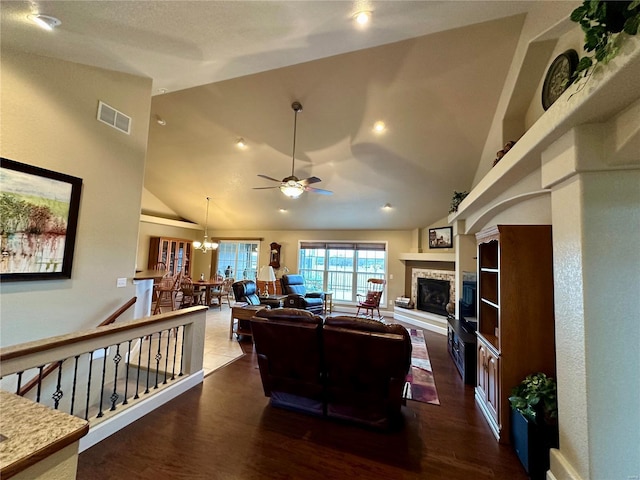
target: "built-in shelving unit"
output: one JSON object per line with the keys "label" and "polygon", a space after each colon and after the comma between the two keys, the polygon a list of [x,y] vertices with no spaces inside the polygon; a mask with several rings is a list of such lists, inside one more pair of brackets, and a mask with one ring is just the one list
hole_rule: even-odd
{"label": "built-in shelving unit", "polygon": [[555,332],[554,323],[552,246],[551,227],[547,225],[499,225],[477,233],[478,280],[477,371],[476,399],[498,441],[508,443],[510,411],[508,399],[512,389],[528,374],[541,371],[555,377]]}

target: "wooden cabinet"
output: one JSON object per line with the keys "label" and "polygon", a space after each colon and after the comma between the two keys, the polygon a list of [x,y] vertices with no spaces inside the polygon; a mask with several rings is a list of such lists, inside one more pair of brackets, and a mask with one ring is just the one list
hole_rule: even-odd
{"label": "wooden cabinet", "polygon": [[192,241],[186,239],[159,237],[151,237],[150,244],[148,262],[148,268],[153,269],[157,263],[164,263],[169,271],[173,274],[182,271],[184,275],[191,277],[191,263]]}
{"label": "wooden cabinet", "polygon": [[555,377],[555,342],[551,227],[547,225],[499,225],[476,234],[478,253],[478,282],[477,373],[476,400],[496,437],[500,442],[509,443],[510,406],[508,400],[512,389],[529,373],[542,372]]}
{"label": "wooden cabinet", "polygon": [[476,335],[472,328],[455,318],[448,317],[448,351],[454,362],[465,384],[476,385],[477,372],[476,371],[476,360],[477,356],[476,347]]}

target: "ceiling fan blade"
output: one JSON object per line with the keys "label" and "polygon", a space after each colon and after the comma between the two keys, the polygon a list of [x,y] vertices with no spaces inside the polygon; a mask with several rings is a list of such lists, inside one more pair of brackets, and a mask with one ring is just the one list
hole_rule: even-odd
{"label": "ceiling fan blade", "polygon": [[270,187],[253,187],[253,189],[276,189],[281,187],[278,186],[274,186]]}
{"label": "ceiling fan blade", "polygon": [[[280,183],[282,183],[282,180],[277,179],[270,177],[266,175],[258,174],[257,176],[265,179]],[[274,188],[276,187],[271,187]]]}
{"label": "ceiling fan blade", "polygon": [[326,195],[332,195],[333,193],[332,191],[326,190],[308,186],[307,187],[306,185],[305,190],[308,191],[315,193]]}
{"label": "ceiling fan blade", "polygon": [[317,177],[313,176],[305,179],[299,180],[298,183],[303,186],[306,186],[310,184],[321,182],[321,179]]}

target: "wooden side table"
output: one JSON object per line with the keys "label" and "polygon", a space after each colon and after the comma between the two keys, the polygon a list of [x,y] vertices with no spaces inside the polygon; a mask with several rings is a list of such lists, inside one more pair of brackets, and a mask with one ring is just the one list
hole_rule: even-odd
{"label": "wooden side table", "polygon": [[324,303],[323,308],[325,315],[328,311],[328,313],[332,313],[333,305],[333,299],[332,301],[333,292],[323,292],[324,298]]}
{"label": "wooden side table", "polygon": [[233,306],[231,309],[230,330],[229,339],[233,338],[235,319],[238,323],[236,330],[237,335],[253,336],[250,325],[250,319],[260,310],[268,307],[265,305],[247,305],[245,306]]}
{"label": "wooden side table", "polygon": [[260,296],[260,301],[261,305],[267,305],[271,308],[281,308],[284,306],[284,302],[287,297],[287,295],[274,294],[267,297]]}

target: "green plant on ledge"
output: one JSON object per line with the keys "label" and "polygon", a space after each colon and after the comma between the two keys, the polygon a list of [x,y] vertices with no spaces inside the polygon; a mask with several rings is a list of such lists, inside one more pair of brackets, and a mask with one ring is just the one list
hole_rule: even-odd
{"label": "green plant on ledge", "polygon": [[582,57],[579,61],[576,70],[572,75],[571,83],[581,77],[587,77],[590,71],[600,63],[606,64],[618,54],[620,47],[620,33],[623,32],[629,35],[636,35],[640,26],[640,0],[624,1],[585,0],[582,5],[578,7],[571,13],[570,18],[573,22],[579,23],[585,34],[584,50],[593,54]]}
{"label": "green plant on ledge", "polygon": [[512,408],[519,411],[526,418],[537,423],[544,422],[548,424],[556,421],[557,417],[557,388],[556,381],[552,378],[543,373],[539,372],[527,376],[521,383],[512,389],[512,395],[508,398]]}
{"label": "green plant on ledge", "polygon": [[462,192],[454,191],[454,194],[451,201],[449,213],[452,213],[457,212],[459,204],[464,200],[468,194],[467,190]]}

